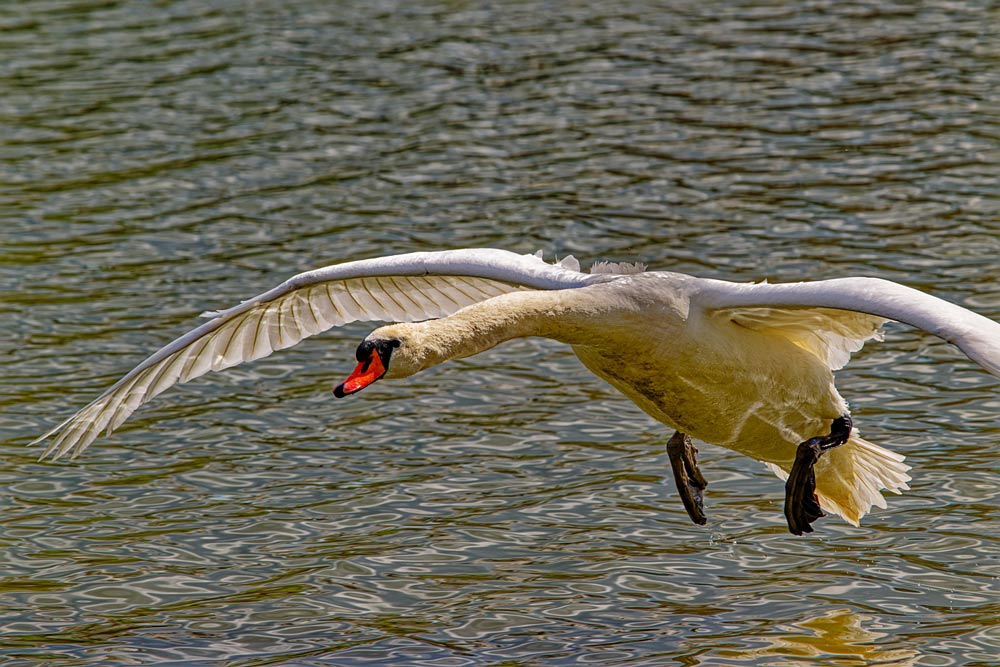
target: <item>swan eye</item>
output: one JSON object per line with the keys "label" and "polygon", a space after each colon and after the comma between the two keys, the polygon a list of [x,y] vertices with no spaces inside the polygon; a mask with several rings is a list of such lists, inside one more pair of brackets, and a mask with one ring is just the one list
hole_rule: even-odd
{"label": "swan eye", "polygon": [[364,362],[371,359],[373,352],[377,352],[383,363],[387,367],[392,351],[401,346],[402,342],[398,339],[380,339],[370,340],[366,339],[359,344],[356,353],[356,359],[360,362]]}
{"label": "swan eye", "polygon": [[401,341],[397,339],[386,339],[382,340],[374,341],[374,347],[380,358],[384,367],[388,369],[389,365],[389,361],[393,350],[401,346]]}

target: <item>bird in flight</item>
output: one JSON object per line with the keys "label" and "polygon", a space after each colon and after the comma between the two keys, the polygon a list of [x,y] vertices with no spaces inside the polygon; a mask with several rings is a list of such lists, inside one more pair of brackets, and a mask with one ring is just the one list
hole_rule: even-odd
{"label": "bird in flight", "polygon": [[812,523],[829,511],[856,525],[872,506],[886,507],[881,490],[901,492],[910,478],[902,456],[862,439],[854,428],[847,404],[835,388],[833,375],[868,339],[881,339],[881,326],[887,319],[909,324],[950,342],[990,373],[1000,376],[1000,324],[967,309],[888,280],[859,277],[782,284],[729,282],[664,271],[647,271],[641,265],[598,263],[586,274],[572,256],[552,265],[535,255],[521,255],[498,249],[464,249],[403,254],[337,264],[296,275],[278,286],[227,310],[204,313],[211,319],[157,351],[86,406],[33,442],[50,441],[42,457],[78,456],[101,434],[111,434],[139,407],[173,385],[265,356],[333,327],[360,320],[391,322],[371,332],[357,347],[357,368],[333,392],[338,398],[354,394],[378,380],[404,378],[451,359],[471,356],[514,338],[540,335],[569,345],[586,368],[612,385],[648,414],[674,431],[665,446],[679,494],[690,519],[704,525],[703,493],[706,486],[691,438],[721,446],[763,462],[785,482],[785,515],[790,532],[799,535],[813,530]]}

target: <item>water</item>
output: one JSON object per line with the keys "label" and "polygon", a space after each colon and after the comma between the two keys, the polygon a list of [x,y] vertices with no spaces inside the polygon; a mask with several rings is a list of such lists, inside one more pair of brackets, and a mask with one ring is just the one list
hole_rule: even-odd
{"label": "water", "polygon": [[500,665],[996,665],[1000,654],[999,384],[948,346],[900,326],[860,353],[838,379],[865,437],[906,454],[915,467],[913,489],[854,528],[828,517],[811,537],[793,538],[783,529],[780,482],[748,459],[702,444],[709,526],[692,526],[666,479],[665,430],[581,368],[567,349],[528,339],[339,402],[328,391],[353,368],[353,348],[372,325],[347,326],[261,362],[177,388],[138,413],[121,433],[96,445],[78,462],[40,463],[24,443],[86,402],[154,349],[196,324],[199,311],[233,305],[298,271],[337,261],[414,250],[481,245],[619,260],[733,280],[792,280],[866,274],[907,282],[1000,319],[1000,85],[996,7],[986,2],[875,3],[809,2],[538,3],[104,2],[38,1],[0,5],[0,282],[5,380],[0,386],[0,651],[5,665],[461,666]]}

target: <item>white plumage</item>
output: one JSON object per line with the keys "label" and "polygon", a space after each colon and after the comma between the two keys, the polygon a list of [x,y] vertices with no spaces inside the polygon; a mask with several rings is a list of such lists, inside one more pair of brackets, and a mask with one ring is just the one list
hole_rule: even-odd
{"label": "white plumage", "polygon": [[[642,265],[599,263],[587,274],[572,257],[550,266],[539,257],[491,249],[472,249],[398,255],[335,265],[301,274],[231,309],[204,314],[212,319],[153,354],[83,409],[36,440],[52,439],[42,457],[77,456],[100,435],[113,432],[141,405],[175,384],[262,357],[330,328],[361,319],[402,323],[375,332],[410,342],[394,355],[386,377],[403,377],[450,358],[469,356],[515,336],[540,335],[569,343],[586,366],[616,387],[654,418],[693,437],[738,451],[768,464],[780,477],[787,474],[800,441],[826,432],[831,420],[846,412],[846,404],[834,388],[832,376],[866,340],[881,337],[880,326],[887,318],[919,327],[952,343],[989,372],[1000,376],[1000,324],[961,307],[892,282],[867,277],[784,284],[740,284],[664,272],[643,272]],[[864,441],[853,431],[848,443],[824,456],[816,466],[819,504],[855,523],[873,504],[885,507],[879,490],[905,490],[908,476],[901,456]]]}

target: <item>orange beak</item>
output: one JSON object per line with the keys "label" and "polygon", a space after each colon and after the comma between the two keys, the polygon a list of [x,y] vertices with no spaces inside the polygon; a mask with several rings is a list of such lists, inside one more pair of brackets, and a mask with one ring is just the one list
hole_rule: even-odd
{"label": "orange beak", "polygon": [[377,350],[373,350],[367,360],[361,362],[347,379],[333,390],[334,395],[339,398],[355,393],[371,384],[383,376],[387,372]]}

